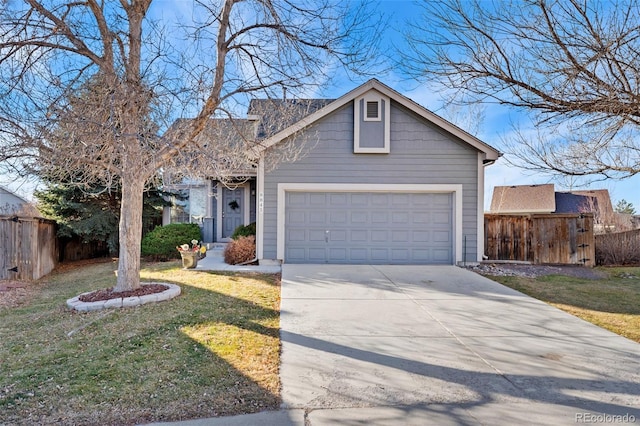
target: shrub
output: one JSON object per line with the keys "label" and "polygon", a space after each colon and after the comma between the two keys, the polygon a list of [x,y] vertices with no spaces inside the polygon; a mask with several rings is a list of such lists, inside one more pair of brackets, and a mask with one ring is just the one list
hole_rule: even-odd
{"label": "shrub", "polygon": [[245,226],[246,225],[241,225],[237,227],[234,231],[233,235],[230,237],[234,240],[236,240],[240,237],[247,236],[255,236],[256,234],[256,223],[254,222],[250,224]]}
{"label": "shrub", "polygon": [[595,247],[596,263],[599,265],[614,265],[618,266],[623,265],[636,265],[640,264],[640,230],[631,231],[616,233],[612,233],[596,235],[595,240]]}
{"label": "shrub", "polygon": [[242,236],[230,241],[227,245],[224,251],[224,259],[227,264],[233,265],[250,261],[254,259],[256,254],[255,237],[253,236]]}
{"label": "shrub", "polygon": [[178,223],[164,226],[159,226],[145,236],[142,241],[141,251],[143,256],[149,256],[157,260],[164,260],[181,257],[176,247],[183,244],[189,244],[193,240],[201,240],[201,232],[200,227],[196,224],[186,224]]}

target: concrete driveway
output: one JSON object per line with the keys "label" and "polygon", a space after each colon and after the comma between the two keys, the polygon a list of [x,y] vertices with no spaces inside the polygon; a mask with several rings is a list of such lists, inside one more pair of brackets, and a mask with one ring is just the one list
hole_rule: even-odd
{"label": "concrete driveway", "polygon": [[282,344],[281,376],[283,404],[289,413],[304,412],[304,424],[378,425],[519,424],[640,423],[640,345],[602,329],[469,271],[451,266],[390,266],[286,265],[282,269],[281,330]]}

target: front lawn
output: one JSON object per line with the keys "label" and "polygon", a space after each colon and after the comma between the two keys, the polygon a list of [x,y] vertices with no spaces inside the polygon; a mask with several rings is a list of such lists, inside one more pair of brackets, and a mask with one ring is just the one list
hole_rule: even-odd
{"label": "front lawn", "polygon": [[601,268],[606,274],[605,278],[593,280],[560,275],[543,276],[536,278],[531,278],[508,276],[489,276],[494,280],[559,308],[592,323],[633,340],[640,342],[640,268]]}
{"label": "front lawn", "polygon": [[180,285],[183,295],[170,301],[130,308],[86,313],[73,312],[66,308],[65,301],[79,293],[114,286],[116,263],[106,262],[59,271],[32,285],[10,303],[0,304],[0,424],[84,424],[121,425],[237,414],[279,408],[279,278],[274,275],[226,275],[182,270],[177,262],[149,264],[142,271],[142,280],[170,282]]}

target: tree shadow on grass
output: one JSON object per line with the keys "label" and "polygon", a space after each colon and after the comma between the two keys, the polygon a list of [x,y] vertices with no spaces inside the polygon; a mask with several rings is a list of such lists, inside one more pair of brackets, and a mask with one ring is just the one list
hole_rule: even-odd
{"label": "tree shadow on grass", "polygon": [[[0,423],[31,424],[35,418],[41,424],[137,424],[154,421],[169,421],[257,412],[277,408],[280,404],[278,372],[279,360],[279,341],[277,297],[266,295],[267,303],[259,298],[254,301],[228,295],[211,288],[191,285],[186,281],[160,280],[180,285],[183,295],[170,301],[105,312],[79,313],[63,309],[43,316],[42,321],[33,324],[30,336],[14,336],[0,345],[0,391]],[[28,343],[34,352],[23,357],[15,353],[17,348]],[[89,324],[70,337],[65,334],[80,322]]]}

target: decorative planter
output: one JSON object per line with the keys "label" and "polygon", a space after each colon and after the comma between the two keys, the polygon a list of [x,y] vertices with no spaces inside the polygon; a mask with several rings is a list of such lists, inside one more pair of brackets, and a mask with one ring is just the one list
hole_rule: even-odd
{"label": "decorative planter", "polygon": [[197,267],[198,260],[199,256],[199,252],[185,252],[184,251],[180,252],[181,255],[183,268],[188,269],[192,269]]}

